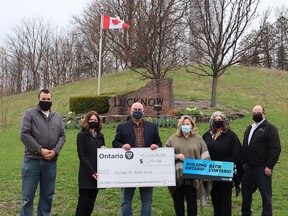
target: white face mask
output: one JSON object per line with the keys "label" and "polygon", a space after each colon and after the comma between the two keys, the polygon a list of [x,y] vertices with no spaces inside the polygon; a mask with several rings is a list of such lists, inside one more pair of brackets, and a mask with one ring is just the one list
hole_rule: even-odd
{"label": "white face mask", "polygon": [[182,125],[181,128],[182,132],[185,133],[189,133],[191,130],[191,125]]}

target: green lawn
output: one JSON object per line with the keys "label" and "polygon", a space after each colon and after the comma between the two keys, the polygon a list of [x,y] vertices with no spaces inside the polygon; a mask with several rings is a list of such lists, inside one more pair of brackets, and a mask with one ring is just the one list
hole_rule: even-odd
{"label": "green lawn", "polygon": [[[287,125],[288,73],[257,68],[233,67],[228,73],[220,78],[218,86],[217,102],[224,104],[230,104],[241,107],[250,111],[255,104],[261,104],[266,108],[267,118],[278,127],[281,139],[282,151],[279,161],[275,168],[273,176],[273,198],[274,216],[287,216],[287,181],[287,150],[288,130]],[[18,215],[21,201],[21,166],[24,146],[19,139],[19,126],[23,112],[28,108],[35,106],[37,99],[37,92],[29,92],[3,98],[0,111],[4,110],[4,116],[8,125],[0,128],[0,141],[1,149],[0,153],[1,163],[0,174],[1,178],[0,187],[0,215],[7,216]],[[56,191],[53,202],[53,215],[65,216],[74,215],[77,203],[78,190],[77,186],[78,162],[75,140],[78,130],[67,130],[67,140],[59,158]],[[168,75],[174,79],[174,93],[176,98],[188,98],[210,100],[211,86],[211,79],[207,77],[200,77],[180,71]],[[51,89],[53,96],[53,108],[62,114],[66,114],[69,110],[69,97],[79,95],[89,95],[97,93],[97,80],[92,79],[80,82],[68,84]],[[115,92],[126,92],[138,89],[148,83],[129,71],[102,77],[101,90],[102,94],[115,94]],[[119,189],[102,189],[98,195],[93,215],[120,215],[120,208],[121,194]],[[157,187],[154,191],[153,215],[161,215],[165,216],[174,215],[172,199],[166,187]],[[242,141],[244,131],[251,122],[250,116],[230,122],[232,128]],[[104,126],[103,132],[108,146],[110,146],[115,134],[115,128]],[[159,128],[160,134],[163,144],[175,132],[175,128]],[[261,215],[261,199],[258,192],[254,195],[253,204],[254,215]],[[233,196],[233,215],[240,215],[241,198]],[[138,189],[133,202],[135,215],[139,215],[140,205]],[[210,201],[201,214],[199,209],[199,215],[212,215],[212,209]],[[201,135],[207,130],[208,124],[198,123],[199,134]]]}

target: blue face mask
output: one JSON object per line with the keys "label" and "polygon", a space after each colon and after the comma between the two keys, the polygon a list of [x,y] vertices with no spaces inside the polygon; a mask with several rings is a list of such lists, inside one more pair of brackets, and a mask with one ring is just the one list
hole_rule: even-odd
{"label": "blue face mask", "polygon": [[143,115],[143,112],[140,110],[135,110],[132,112],[132,116],[136,119],[141,119]]}
{"label": "blue face mask", "polygon": [[182,125],[181,128],[182,132],[185,133],[189,133],[191,130],[191,125]]}

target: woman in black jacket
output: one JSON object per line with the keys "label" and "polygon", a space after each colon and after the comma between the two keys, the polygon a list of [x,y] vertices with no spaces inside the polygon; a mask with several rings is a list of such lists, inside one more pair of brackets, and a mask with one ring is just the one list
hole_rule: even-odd
{"label": "woman in black jacket", "polygon": [[[207,145],[211,160],[219,161],[234,162],[234,164],[240,163],[242,156],[242,147],[240,142],[237,136],[229,127],[228,119],[226,117],[222,112],[217,111],[212,114],[209,123],[209,130],[202,136]],[[212,201],[214,212],[214,216],[231,216],[232,214],[231,210],[232,196],[232,191],[233,183],[229,182],[213,181],[213,186],[211,192]]]}
{"label": "woman in black jacket", "polygon": [[93,210],[95,201],[98,193],[97,182],[97,148],[101,148],[105,147],[104,136],[101,132],[102,126],[98,113],[94,111],[89,111],[91,112],[86,113],[83,119],[81,124],[82,130],[78,133],[77,138],[77,149],[78,155],[80,162],[78,179],[79,187],[79,192],[78,203],[76,211],[76,216],[90,216]]}

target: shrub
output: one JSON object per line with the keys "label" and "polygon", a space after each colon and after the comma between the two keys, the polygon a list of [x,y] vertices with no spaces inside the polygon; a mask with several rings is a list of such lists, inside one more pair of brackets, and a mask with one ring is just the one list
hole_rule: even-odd
{"label": "shrub", "polygon": [[76,113],[74,112],[68,112],[68,114],[64,116],[63,115],[63,119],[65,126],[66,129],[80,129],[80,125],[83,117],[85,115],[81,114],[76,115]]}
{"label": "shrub", "polygon": [[108,100],[109,100],[109,96],[79,96],[75,97],[70,97],[69,100],[69,105],[70,111],[77,113],[84,113],[88,112],[92,110],[97,111],[99,115],[100,114],[107,113],[109,109],[109,105]]}

